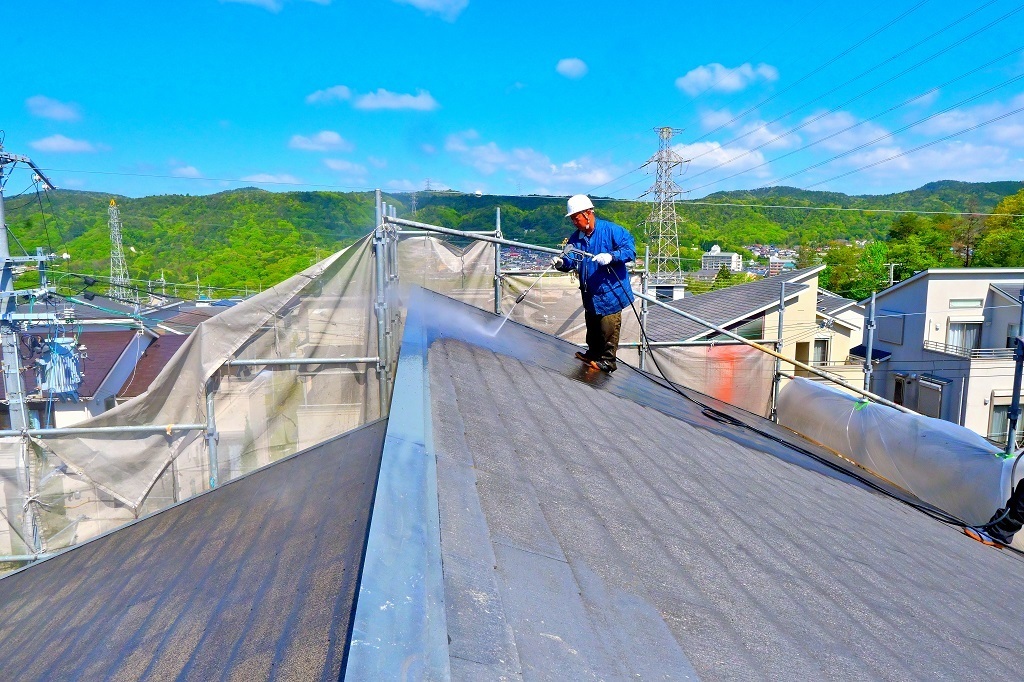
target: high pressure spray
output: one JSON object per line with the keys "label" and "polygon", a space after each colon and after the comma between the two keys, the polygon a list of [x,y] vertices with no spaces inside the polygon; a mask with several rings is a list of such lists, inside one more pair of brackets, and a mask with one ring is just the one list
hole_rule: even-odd
{"label": "high pressure spray", "polygon": [[[497,334],[508,320],[518,304],[522,302],[541,279],[555,268],[555,261],[553,260],[543,272],[535,278],[528,288],[521,293],[515,300],[514,304],[494,333]],[[563,245],[562,254],[562,258],[567,259],[574,256],[579,258],[592,257],[594,255],[566,243]]]}

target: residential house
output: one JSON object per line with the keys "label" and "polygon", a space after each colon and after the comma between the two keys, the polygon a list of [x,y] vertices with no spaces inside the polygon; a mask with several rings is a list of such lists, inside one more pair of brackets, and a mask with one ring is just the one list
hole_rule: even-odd
{"label": "residential house", "polygon": [[[818,289],[818,276],[826,266],[818,265],[698,295],[692,295],[676,303],[675,307],[749,339],[775,342],[782,337],[782,354],[805,363],[840,369],[845,373],[857,373],[859,369],[847,363],[850,349],[861,340],[862,308],[855,302]],[[703,341],[722,340],[722,335],[694,322],[657,308],[651,308],[648,314],[649,335],[652,341]],[[785,284],[785,308],[781,333],[779,326],[779,305]],[[819,293],[823,293],[824,301],[819,310]],[[787,372],[793,368],[782,367]]]}
{"label": "residential house", "polygon": [[995,441],[1005,443],[1007,428],[1007,411],[1011,401],[1014,369],[1012,341],[1019,332],[1020,306],[1018,296],[1024,285],[1024,268],[974,268],[970,269],[932,269],[924,271],[877,294],[877,330],[874,341],[875,352],[889,353],[889,359],[880,365],[872,381],[872,390],[921,413],[960,424]]}

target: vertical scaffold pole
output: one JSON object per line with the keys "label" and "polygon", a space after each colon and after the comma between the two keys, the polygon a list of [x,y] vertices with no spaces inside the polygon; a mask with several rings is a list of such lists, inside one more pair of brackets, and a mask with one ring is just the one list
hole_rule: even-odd
{"label": "vertical scaffold pole", "polygon": [[380,414],[381,418],[386,415],[388,402],[387,389],[388,382],[387,367],[389,356],[387,345],[387,305],[385,293],[385,276],[384,249],[385,245],[384,222],[384,209],[381,192],[378,188],[375,192],[375,227],[373,241],[375,264],[375,271],[376,299],[374,308],[377,320],[377,353],[378,357],[377,368],[379,388]]}
{"label": "vertical scaffold pole", "polygon": [[218,383],[216,375],[206,381],[206,400],[207,422],[206,437],[208,448],[208,456],[210,471],[209,481],[211,490],[219,485],[219,466],[217,446],[219,435],[216,428],[215,411],[215,400],[214,396]]}
{"label": "vertical scaffold pole", "polygon": [[867,332],[864,371],[864,380],[863,387],[865,391],[871,391],[873,366],[872,362],[874,335],[876,324],[876,292],[873,291],[869,308],[869,314],[866,328]]}
{"label": "vertical scaffold pole", "polygon": [[[648,349],[647,345],[649,340],[646,334],[648,310],[648,301],[643,299],[641,301],[640,326],[640,334],[638,354],[639,354],[639,367],[642,371],[646,371],[646,364]],[[644,267],[641,276],[641,289],[644,295],[649,295],[649,275],[650,271],[649,262],[650,248],[649,244],[645,244]]]}
{"label": "vertical scaffold pole", "polygon": [[1010,454],[1015,452],[1019,421],[1021,414],[1021,401],[1020,396],[1022,385],[1022,375],[1024,375],[1024,288],[1019,293],[1018,299],[1021,305],[1021,310],[1014,350],[1015,370],[1011,403],[1008,413],[1008,426],[1007,443],[1005,453]]}
{"label": "vertical scaffold pole", "polygon": [[[498,315],[502,315],[501,298],[502,287],[501,282],[501,244],[494,244],[494,312]],[[495,238],[502,239],[501,218],[501,209],[499,205],[496,209],[496,221]]]}
{"label": "vertical scaffold pole", "polygon": [[[778,422],[777,409],[778,399],[781,381],[781,360],[776,357],[774,370],[772,400],[770,415],[771,421]],[[781,284],[778,312],[778,329],[777,352],[782,353],[782,349],[784,344],[784,323],[785,301],[785,280]]]}

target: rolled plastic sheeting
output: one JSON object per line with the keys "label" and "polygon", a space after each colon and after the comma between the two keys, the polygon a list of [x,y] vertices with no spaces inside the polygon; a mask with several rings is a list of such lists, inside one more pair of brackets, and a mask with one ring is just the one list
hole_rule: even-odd
{"label": "rolled plastic sheeting", "polygon": [[[903,412],[858,398],[814,381],[796,377],[781,389],[777,408],[779,423],[843,455],[867,469],[891,481],[922,500],[971,524],[984,524],[1008,499],[1015,481],[1010,481],[1013,459],[1003,459],[997,447],[972,431],[947,421]],[[1022,465],[1015,474],[1020,479],[1024,470]]]}

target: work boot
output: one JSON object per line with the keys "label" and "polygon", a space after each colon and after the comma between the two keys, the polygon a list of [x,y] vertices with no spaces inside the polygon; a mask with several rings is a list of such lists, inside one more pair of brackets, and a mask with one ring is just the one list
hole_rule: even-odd
{"label": "work boot", "polygon": [[963,528],[963,533],[969,537],[985,545],[995,547],[1000,549],[1009,543],[997,539],[990,535],[988,530],[977,527],[972,527],[968,526]]}
{"label": "work boot", "polygon": [[609,374],[615,371],[617,367],[615,363],[603,360],[601,360],[596,362],[597,368]]}
{"label": "work boot", "polygon": [[995,512],[987,525],[985,532],[991,537],[997,541],[1007,545],[1011,543],[1015,534],[1021,527],[1019,520],[1005,508],[1001,508]]}
{"label": "work boot", "polygon": [[591,369],[599,369],[598,363],[582,352],[576,352],[574,357],[584,363],[584,365]]}

